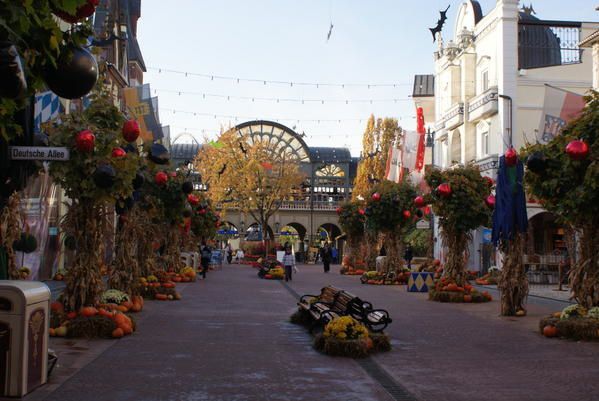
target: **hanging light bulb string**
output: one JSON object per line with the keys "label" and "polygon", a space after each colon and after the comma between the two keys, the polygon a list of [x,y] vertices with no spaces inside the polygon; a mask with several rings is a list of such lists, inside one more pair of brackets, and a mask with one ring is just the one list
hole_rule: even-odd
{"label": "hanging light bulb string", "polygon": [[333,99],[293,98],[266,97],[248,96],[238,96],[232,95],[214,94],[201,92],[183,91],[168,89],[154,89],[155,94],[159,92],[166,93],[171,93],[180,95],[187,95],[200,96],[204,99],[211,98],[218,98],[229,101],[234,100],[239,100],[255,102],[256,101],[264,101],[280,103],[299,103],[303,104],[308,103],[318,103],[322,104],[329,103],[343,103],[347,104],[364,103],[386,103],[409,102],[413,101],[412,97],[398,98],[368,99]]}
{"label": "hanging light bulb string", "polygon": [[318,82],[312,82],[272,80],[249,78],[244,78],[211,74],[184,71],[158,67],[147,67],[148,70],[156,71],[159,73],[166,73],[183,75],[187,77],[199,77],[208,79],[212,81],[217,80],[225,80],[240,83],[244,82],[259,83],[266,85],[283,85],[292,87],[295,86],[308,86],[317,88],[324,87],[336,87],[340,88],[359,87],[364,87],[369,89],[373,88],[392,87],[394,88],[402,86],[412,86],[412,83],[340,83]]}

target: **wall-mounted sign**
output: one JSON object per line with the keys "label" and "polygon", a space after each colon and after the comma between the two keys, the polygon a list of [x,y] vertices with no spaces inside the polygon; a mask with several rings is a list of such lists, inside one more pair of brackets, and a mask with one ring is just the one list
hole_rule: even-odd
{"label": "wall-mounted sign", "polygon": [[429,222],[425,220],[419,220],[416,224],[416,228],[419,229],[429,229],[430,227],[430,222]]}
{"label": "wall-mounted sign", "polygon": [[23,146],[10,146],[9,149],[10,158],[13,160],[37,160],[60,161],[68,161],[70,156],[68,147],[45,147]]}

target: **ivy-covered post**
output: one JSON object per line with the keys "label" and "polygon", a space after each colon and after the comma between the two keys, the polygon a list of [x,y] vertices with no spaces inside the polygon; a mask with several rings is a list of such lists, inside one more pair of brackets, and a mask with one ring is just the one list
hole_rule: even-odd
{"label": "ivy-covered post", "polygon": [[349,270],[353,270],[356,266],[358,258],[360,254],[360,249],[365,237],[365,224],[364,207],[361,201],[354,201],[350,202],[346,202],[336,209],[339,216],[339,223],[342,229],[347,236],[347,254],[344,258],[343,264],[343,268]]}
{"label": "ivy-covered post", "polygon": [[589,308],[599,305],[599,128],[599,92],[592,91],[590,95],[585,98],[586,106],[578,118],[574,119],[566,126],[561,134],[552,139],[549,143],[530,145],[524,150],[527,157],[527,173],[525,177],[527,188],[546,210],[556,215],[560,221],[577,231],[578,249],[569,249],[570,259],[575,261],[570,271],[569,279],[573,297],[580,305]]}
{"label": "ivy-covered post", "polygon": [[485,201],[490,194],[490,188],[487,182],[481,175],[477,166],[470,165],[442,171],[434,168],[427,169],[425,179],[432,192],[424,198],[431,203],[435,214],[439,219],[440,233],[443,245],[448,250],[445,258],[443,276],[461,287],[467,284],[466,262],[468,258],[468,246],[472,239],[472,231],[481,226],[488,226],[490,219],[490,210]]}
{"label": "ivy-covered post", "polygon": [[366,228],[372,232],[384,234],[384,244],[386,252],[386,269],[395,271],[399,269],[403,266],[403,245],[402,238],[415,224],[415,217],[417,208],[414,204],[414,200],[416,193],[415,187],[408,181],[404,181],[398,184],[391,181],[384,181],[374,187],[366,206]]}

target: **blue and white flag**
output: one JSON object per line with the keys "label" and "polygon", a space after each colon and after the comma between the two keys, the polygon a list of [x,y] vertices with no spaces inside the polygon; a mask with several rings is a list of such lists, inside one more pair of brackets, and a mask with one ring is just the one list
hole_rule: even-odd
{"label": "blue and white flag", "polygon": [[34,126],[35,132],[41,132],[41,124],[57,118],[60,112],[61,104],[58,96],[50,91],[39,93],[35,95],[35,104],[34,113],[35,117],[34,122]]}

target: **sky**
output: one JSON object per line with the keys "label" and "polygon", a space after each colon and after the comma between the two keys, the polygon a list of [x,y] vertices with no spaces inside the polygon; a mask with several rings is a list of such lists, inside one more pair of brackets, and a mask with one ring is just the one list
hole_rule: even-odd
{"label": "sky", "polygon": [[[348,147],[355,157],[360,153],[362,136],[368,116],[397,118],[404,129],[415,129],[415,109],[411,96],[414,74],[432,74],[434,46],[429,28],[435,26],[440,11],[451,5],[442,37],[452,38],[457,9],[462,2],[457,0],[300,0],[143,0],[138,29],[138,38],[148,71],[143,80],[151,85],[153,95],[158,96],[160,121],[171,128],[171,139],[183,142],[216,138],[220,130],[249,120],[260,119],[277,121],[301,133],[309,146]],[[599,21],[594,0],[538,0],[532,4],[540,19],[584,21]],[[484,15],[493,8],[496,0],[480,0]],[[333,27],[328,42],[327,37],[331,23]],[[344,86],[324,85],[333,83]]]}

